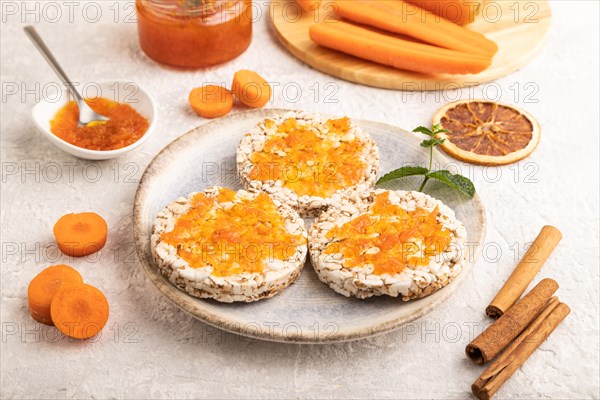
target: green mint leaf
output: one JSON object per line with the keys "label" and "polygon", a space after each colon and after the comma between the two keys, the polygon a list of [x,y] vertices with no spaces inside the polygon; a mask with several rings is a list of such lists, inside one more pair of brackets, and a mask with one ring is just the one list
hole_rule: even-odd
{"label": "green mint leaf", "polygon": [[428,177],[438,180],[455,189],[464,194],[472,199],[475,193],[475,188],[472,182],[467,178],[461,175],[457,174],[453,174],[446,170],[440,170],[438,171],[434,171],[427,174]]}
{"label": "green mint leaf", "polygon": [[381,177],[377,182],[378,184],[404,177],[418,175],[423,175],[427,174],[428,170],[427,168],[415,166],[405,166],[389,172]]}
{"label": "green mint leaf", "polygon": [[431,167],[433,158],[433,148],[445,142],[445,138],[440,137],[437,135],[448,131],[439,124],[434,124],[431,129],[423,126],[418,126],[412,132],[425,134],[430,137],[421,141],[420,146],[429,149],[429,168],[413,166],[402,167],[392,171],[382,176],[376,183],[379,184],[404,177],[419,175],[425,176],[418,191],[422,191],[427,182],[431,179],[435,179],[449,186],[470,198],[474,196],[475,192],[475,188],[472,182],[467,178],[458,174],[453,174],[446,170],[435,171],[431,171]]}
{"label": "green mint leaf", "polygon": [[432,137],[434,136],[434,132],[430,129],[422,126],[420,126],[412,130],[416,133],[421,133]]}
{"label": "green mint leaf", "polygon": [[427,148],[436,146],[438,142],[437,143],[437,139],[425,139],[427,140],[423,140],[420,144],[421,147],[423,147]]}
{"label": "green mint leaf", "polygon": [[438,145],[443,143],[446,140],[442,138],[434,138],[432,139],[427,139],[422,141],[420,145],[422,147],[428,148],[429,147],[434,147]]}
{"label": "green mint leaf", "polygon": [[442,127],[440,124],[436,124],[432,126],[432,130],[433,134],[443,133],[444,132],[448,132],[448,130],[443,128]]}

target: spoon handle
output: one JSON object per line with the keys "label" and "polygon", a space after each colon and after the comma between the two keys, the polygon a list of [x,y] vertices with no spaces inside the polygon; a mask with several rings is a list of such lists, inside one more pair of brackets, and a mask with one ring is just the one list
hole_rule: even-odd
{"label": "spoon handle", "polygon": [[48,63],[62,80],[68,87],[72,95],[78,102],[78,103],[82,101],[82,98],[64,71],[42,39],[37,32],[33,26],[27,26],[23,28],[25,32],[30,39],[34,44],[43,56]]}

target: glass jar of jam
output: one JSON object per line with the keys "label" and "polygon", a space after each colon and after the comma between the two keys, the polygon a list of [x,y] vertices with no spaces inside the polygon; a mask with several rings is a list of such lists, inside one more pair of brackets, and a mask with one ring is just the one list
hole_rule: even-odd
{"label": "glass jar of jam", "polygon": [[141,47],[148,56],[161,63],[182,68],[198,68],[218,64],[232,59],[241,54],[250,44],[252,33],[252,9],[251,0],[136,0],[139,39]]}

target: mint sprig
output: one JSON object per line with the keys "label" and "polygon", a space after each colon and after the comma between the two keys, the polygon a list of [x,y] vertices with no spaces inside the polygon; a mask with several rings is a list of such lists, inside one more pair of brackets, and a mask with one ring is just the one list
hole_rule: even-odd
{"label": "mint sprig", "polygon": [[426,184],[430,179],[435,179],[449,186],[470,198],[474,196],[476,190],[472,182],[467,178],[459,174],[453,174],[447,170],[432,170],[433,160],[433,148],[443,143],[446,140],[437,136],[440,134],[448,131],[436,123],[431,129],[421,126],[414,129],[413,132],[420,133],[429,136],[420,143],[420,146],[429,149],[429,168],[414,166],[407,166],[396,169],[384,175],[378,180],[377,184],[408,176],[415,176],[422,175],[424,178],[418,190],[422,192]]}

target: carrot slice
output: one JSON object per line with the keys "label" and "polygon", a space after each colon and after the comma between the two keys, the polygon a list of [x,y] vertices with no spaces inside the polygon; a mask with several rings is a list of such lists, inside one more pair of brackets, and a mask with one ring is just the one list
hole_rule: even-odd
{"label": "carrot slice", "polygon": [[497,45],[480,33],[472,31],[441,18],[430,12],[423,10],[412,12],[416,7],[399,0],[356,0],[350,1],[342,0],[336,2],[337,11],[339,15],[354,22],[367,25],[387,31],[412,37],[427,43],[449,49],[468,53],[481,54],[492,56],[497,52]]}
{"label": "carrot slice", "polygon": [[199,115],[205,118],[215,118],[223,116],[231,111],[233,104],[233,96],[231,92],[222,86],[214,85],[206,85],[192,90],[189,95],[189,102],[193,110]]}
{"label": "carrot slice", "polygon": [[42,271],[31,280],[28,289],[28,299],[29,311],[34,320],[47,325],[53,325],[50,309],[52,300],[58,290],[65,285],[76,283],[80,284],[84,282],[78,271],[66,265],[62,264],[48,267]]}
{"label": "carrot slice", "polygon": [[54,235],[59,249],[65,254],[70,256],[79,257],[88,255],[100,250],[106,243],[108,227],[104,219],[96,213],[89,212],[74,214],[66,214],[59,219],[54,226]]}
{"label": "carrot slice", "polygon": [[389,35],[382,34],[372,30],[341,21],[334,21],[311,25],[309,32],[311,39],[320,45],[371,61],[401,69],[425,73],[444,73],[455,74],[478,73],[490,66],[492,58],[481,55],[465,53],[413,42]]}
{"label": "carrot slice", "polygon": [[100,332],[107,322],[109,314],[109,305],[107,299],[99,289],[87,284],[74,284],[65,286],[58,290],[53,299],[51,305],[51,316],[56,327],[64,334],[71,337],[79,339],[86,339],[94,336]]}
{"label": "carrot slice", "polygon": [[269,83],[256,72],[248,70],[239,70],[234,75],[232,86],[232,91],[240,102],[245,105],[252,108],[261,108],[270,100],[272,92]]}

